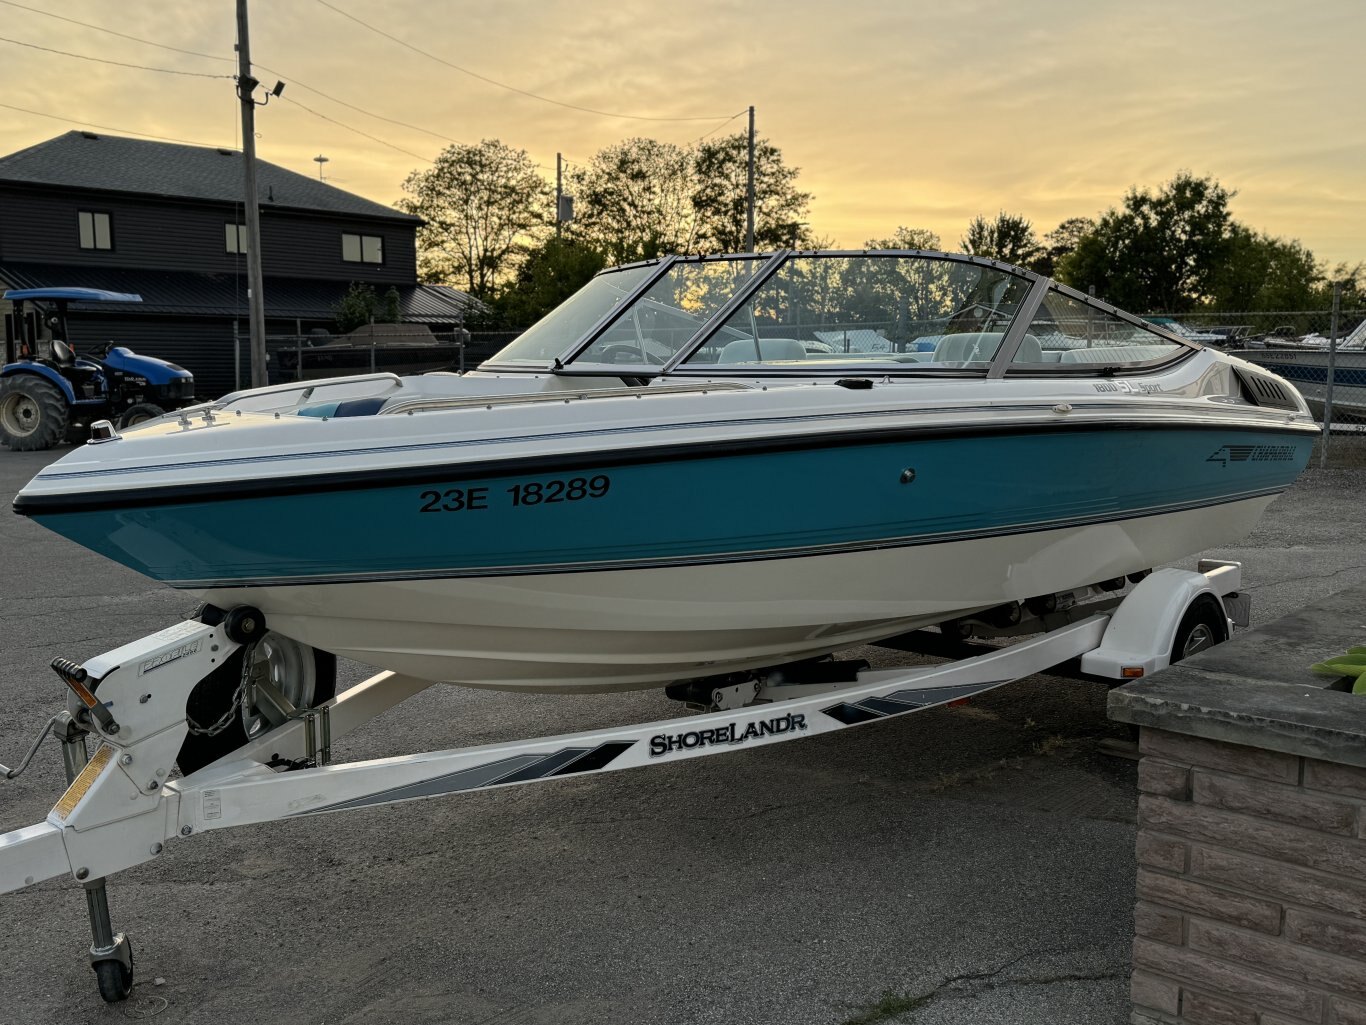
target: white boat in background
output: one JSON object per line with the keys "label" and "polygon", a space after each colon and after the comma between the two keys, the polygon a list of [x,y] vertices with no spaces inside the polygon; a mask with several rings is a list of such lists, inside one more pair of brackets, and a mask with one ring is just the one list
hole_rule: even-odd
{"label": "white boat in background", "polygon": [[[97,552],[221,608],[252,606],[285,638],[419,678],[493,688],[577,691],[645,687],[798,661],[924,626],[1131,574],[1239,538],[1303,468],[1318,430],[1297,392],[1282,379],[1026,271],[983,258],[922,252],[784,252],[770,255],[672,258],[607,271],[472,374],[379,375],[253,390],[119,434],[110,430],[40,472],[15,499],[15,510]],[[850,351],[809,350],[847,332]],[[886,351],[858,351],[875,337]]]}
{"label": "white boat in background", "polygon": [[[1250,350],[1245,355],[1249,361],[1294,383],[1316,416],[1322,418],[1327,395],[1327,383],[1329,375],[1329,352],[1322,349],[1296,348]],[[1356,419],[1366,417],[1366,351],[1359,345],[1352,349],[1340,350],[1333,354],[1333,419]]]}

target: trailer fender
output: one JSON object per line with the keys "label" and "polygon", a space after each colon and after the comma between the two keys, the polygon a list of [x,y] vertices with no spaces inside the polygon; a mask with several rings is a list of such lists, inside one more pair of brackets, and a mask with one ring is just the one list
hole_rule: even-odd
{"label": "trailer fender", "polygon": [[76,396],[70,382],[64,378],[61,374],[41,363],[17,363],[0,368],[0,378],[7,378],[17,376],[21,374],[29,374],[43,378],[49,381],[59,388],[69,406],[76,402]]}
{"label": "trailer fender", "polygon": [[1199,603],[1213,603],[1223,634],[1215,640],[1226,640],[1233,631],[1221,596],[1238,588],[1240,573],[1236,564],[1219,564],[1213,572],[1198,572],[1169,568],[1157,570],[1142,580],[1113,613],[1099,647],[1081,656],[1081,668],[1084,673],[1109,679],[1133,679],[1150,675],[1169,666],[1178,630],[1189,611]]}

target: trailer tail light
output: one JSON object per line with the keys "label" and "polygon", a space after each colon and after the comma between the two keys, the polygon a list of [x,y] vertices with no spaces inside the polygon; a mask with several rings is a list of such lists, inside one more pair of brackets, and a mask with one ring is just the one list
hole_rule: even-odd
{"label": "trailer tail light", "polygon": [[1121,676],[1125,679],[1135,679],[1142,678],[1145,674],[1144,668],[1140,666],[1127,666],[1121,668]]}

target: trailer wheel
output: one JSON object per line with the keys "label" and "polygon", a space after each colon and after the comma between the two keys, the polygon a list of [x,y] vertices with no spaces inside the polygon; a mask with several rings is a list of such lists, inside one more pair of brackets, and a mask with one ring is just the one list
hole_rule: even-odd
{"label": "trailer wheel", "polygon": [[139,403],[128,408],[119,418],[118,425],[120,429],[125,429],[155,418],[164,414],[165,410],[153,403]]}
{"label": "trailer wheel", "polygon": [[256,704],[247,705],[239,700],[245,659],[250,655],[254,668],[263,669],[272,685],[297,708],[311,708],[329,700],[336,694],[336,656],[269,631],[255,643],[241,648],[191,690],[185,711],[192,726],[182,744],[176,763],[185,776],[239,748],[270,726],[266,716]]}
{"label": "trailer wheel", "polygon": [[66,435],[68,418],[68,407],[60,390],[50,382],[30,373],[20,373],[0,381],[0,441],[13,451],[32,451],[48,449],[62,441]]}
{"label": "trailer wheel", "polygon": [[1189,606],[1176,630],[1170,661],[1172,665],[1229,639],[1226,620],[1218,601],[1206,594],[1199,597]]}

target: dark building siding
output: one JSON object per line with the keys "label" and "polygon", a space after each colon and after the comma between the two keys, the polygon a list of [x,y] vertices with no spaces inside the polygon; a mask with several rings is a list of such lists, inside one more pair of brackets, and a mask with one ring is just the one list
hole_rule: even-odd
{"label": "dark building siding", "polygon": [[[108,193],[61,193],[35,188],[0,187],[0,261],[222,273],[245,268],[246,256],[226,252],[224,225],[243,221],[239,206],[139,198]],[[262,207],[263,273],[269,276],[401,284],[416,281],[415,227],[405,222],[270,209]],[[110,213],[113,247],[109,250],[80,249],[77,213],[80,209]],[[342,232],[382,236],[385,263],[378,265],[342,261]]]}
{"label": "dark building siding", "polygon": [[[266,276],[325,278],[334,280],[402,284],[416,282],[417,274],[414,227],[397,222],[366,221],[362,219],[302,214],[262,209],[263,271]],[[342,259],[342,233],[378,236],[382,238],[384,262],[380,265],[347,262]]]}

